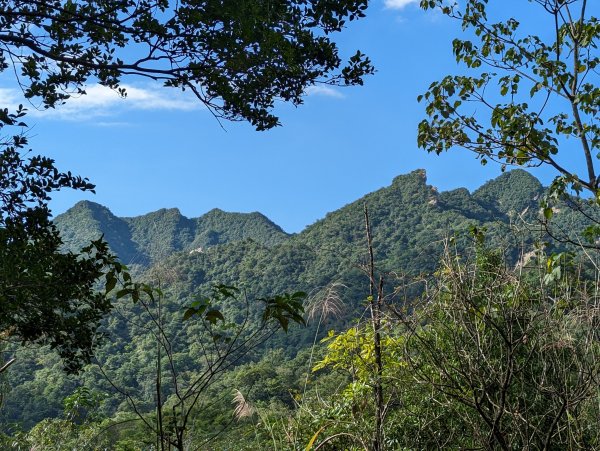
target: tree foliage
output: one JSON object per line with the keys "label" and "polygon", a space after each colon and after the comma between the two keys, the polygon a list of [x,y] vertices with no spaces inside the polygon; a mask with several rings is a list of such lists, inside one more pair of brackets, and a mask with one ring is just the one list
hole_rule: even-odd
{"label": "tree foliage", "polygon": [[[357,268],[364,260],[364,227],[361,223],[364,203],[368,202],[373,230],[374,257],[378,263],[378,269],[412,277],[433,271],[443,250],[441,239],[450,231],[466,232],[471,225],[486,229],[489,241],[495,245],[508,242],[515,232],[509,227],[511,210],[519,214],[527,208],[535,214],[535,198],[543,191],[537,180],[525,171],[508,172],[471,194],[466,189],[439,193],[429,186],[420,172],[398,177],[392,185],[328,215],[299,234],[286,237],[282,242],[268,246],[260,237],[270,236],[269,228],[255,227],[253,221],[231,215],[232,232],[224,230],[220,235],[232,241],[204,247],[202,252],[193,252],[193,233],[186,237],[186,247],[138,275],[143,280],[155,280],[155,271],[168,269],[169,277],[161,276],[168,299],[172,301],[165,312],[170,332],[180,330],[179,306],[187,304],[198,291],[209,293],[213,284],[218,282],[245,288],[253,299],[272,299],[277,293],[314,290],[315,286],[328,285],[334,280],[344,284],[339,295],[347,302],[338,318],[329,318],[321,333],[332,327],[339,332],[353,325],[353,320],[363,314],[366,283],[364,273]],[[72,383],[55,374],[58,363],[50,354],[43,359],[32,350],[20,350],[22,357],[13,365],[10,377],[11,392],[6,396],[2,414],[5,423],[20,421],[27,427],[58,411],[63,398],[73,391]],[[144,224],[137,228],[115,227],[122,220],[92,206],[83,210],[80,204],[61,219],[61,233],[82,244],[84,239],[97,239],[104,233],[113,251],[124,249],[123,243],[132,235],[145,247],[133,248],[127,255],[134,255],[147,249],[159,248],[162,243],[174,243],[188,232],[186,217],[171,221],[170,215],[159,214],[127,219],[133,224]],[[136,325],[137,306],[119,302],[118,309],[107,318],[103,331],[112,338],[100,348],[98,357],[111,360],[118,369],[116,379],[126,387],[137,389],[143,386],[142,379],[149,374],[152,360],[146,357],[145,329]],[[287,357],[313,343],[315,327],[291,328],[286,335],[280,334],[272,338],[268,347],[284,349]],[[552,218],[562,228],[581,231],[585,226],[580,217],[573,217],[567,208]],[[101,408],[107,416],[115,416],[125,408],[113,395]],[[539,227],[517,237],[516,242],[528,245],[540,239]],[[241,313],[239,303],[230,302],[223,306],[223,315],[233,317]],[[196,339],[190,328],[179,331],[183,340],[191,345]],[[86,373],[83,377],[87,386],[94,387],[102,382]],[[459,250],[467,249],[469,240],[459,235],[456,240]],[[515,264],[523,257],[517,250],[509,254],[510,264]],[[387,277],[386,292],[392,294],[395,282],[394,277]],[[245,226],[253,241],[237,233]],[[88,233],[83,229],[91,224],[97,232]],[[412,286],[411,296],[419,293],[418,284]],[[202,217],[197,224],[206,223]]]}
{"label": "tree foliage", "polygon": [[[151,389],[136,395],[133,390],[123,386],[115,379],[116,368],[109,363],[98,363],[98,369],[111,388],[124,400],[135,417],[153,436],[147,443],[156,442],[156,449],[187,449],[193,439],[189,437],[192,429],[196,431],[195,438],[197,446],[204,447],[231,425],[231,420],[216,430],[201,431],[198,417],[202,417],[202,409],[213,406],[214,400],[207,394],[212,385],[274,335],[277,330],[282,329],[287,333],[290,321],[304,325],[302,300],[306,295],[301,292],[280,295],[267,299],[259,299],[265,304],[259,321],[259,313],[244,293],[235,287],[223,285],[214,286],[210,296],[198,296],[181,315],[168,325],[163,290],[138,283],[131,283],[117,293],[117,297],[129,296],[140,306],[140,314],[132,320],[141,324],[147,342],[144,346],[155,366],[155,374],[149,378],[147,374],[128,374],[130,379],[140,378],[141,385]],[[244,304],[234,315],[229,315],[225,307],[232,303]],[[154,353],[147,347],[154,347]],[[184,335],[181,331],[192,332]]]}
{"label": "tree foliage", "polygon": [[[427,281],[424,295],[400,304],[388,304],[387,319],[382,326],[382,380],[385,390],[385,420],[383,426],[383,446],[392,449],[596,449],[599,438],[596,426],[599,366],[597,327],[598,285],[584,280],[566,255],[554,256],[552,267],[544,268],[544,259],[532,260],[526,268],[509,268],[500,252],[491,250],[479,243],[473,253],[459,254],[450,244],[436,274]],[[314,449],[364,449],[372,434],[372,419],[376,414],[372,399],[372,388],[377,382],[377,369],[371,329],[362,324],[336,335],[332,331],[326,339],[326,355],[314,368],[345,372],[351,381],[318,403],[312,402],[310,412],[297,411],[299,420],[311,423],[313,432],[303,429],[302,439],[307,444],[314,433]]]}
{"label": "tree foliage", "polygon": [[[52,223],[47,203],[52,193],[63,188],[92,190],[93,186],[86,180],[68,173],[61,173],[55,168],[52,159],[41,157],[23,158],[21,153],[28,140],[22,135],[15,135],[0,145],[0,332],[3,339],[32,343],[48,344],[60,354],[68,371],[74,371],[90,360],[96,337],[96,330],[102,317],[110,310],[111,302],[96,290],[96,283],[104,271],[118,264],[105,243],[100,240],[92,242],[78,254],[62,252],[62,241],[57,230]],[[11,115],[5,111],[0,128],[20,126],[21,111]]]}
{"label": "tree foliage", "polygon": [[405,327],[404,357],[410,377],[422,398],[417,406],[418,421],[413,423],[416,427],[407,436],[423,447],[499,449],[554,449],[597,448],[599,439],[596,426],[599,366],[597,327],[598,285],[583,279],[564,255],[552,258],[553,265],[544,269],[545,258],[531,261],[527,267],[514,270],[506,267],[502,255],[479,244],[474,255],[470,257],[459,256],[450,246],[436,278],[421,302],[407,306],[405,312],[414,311],[400,316]]}
{"label": "tree foliage", "polygon": [[15,68],[27,98],[40,98],[45,107],[55,107],[73,94],[84,94],[86,81],[97,82],[126,94],[120,86],[123,77],[138,76],[163,82],[167,86],[190,91],[217,116],[234,120],[248,120],[260,131],[278,125],[278,119],[271,111],[276,100],[281,99],[299,105],[307,87],[320,82],[350,85],[362,84],[362,77],[373,70],[368,59],[358,51],[343,68],[337,45],[330,38],[331,34],[341,31],[347,21],[363,17],[367,0],[341,0],[333,3],[325,0],[310,2],[291,0],[266,1],[244,0],[175,1],[163,0],[117,0],[109,2],[95,0],[0,1],[1,44],[0,69]]}
{"label": "tree foliage", "polygon": [[[597,153],[600,148],[600,129],[597,122],[600,94],[599,78],[597,68],[599,62],[598,47],[600,28],[593,3],[586,0],[534,0],[530,2],[536,9],[535,23],[522,24],[517,17],[496,21],[487,0],[472,0],[451,4],[443,0],[423,0],[420,5],[425,9],[439,8],[446,16],[459,20],[467,37],[453,39],[453,55],[468,69],[464,75],[450,75],[433,83],[419,99],[425,102],[427,117],[419,124],[418,145],[430,152],[440,153],[454,147],[462,147],[474,152],[483,164],[490,160],[506,165],[532,166],[551,165],[559,174],[553,186],[555,193],[563,193],[568,186],[579,192],[584,189],[597,196],[599,184],[597,169]],[[539,35],[534,33],[540,23]]]}

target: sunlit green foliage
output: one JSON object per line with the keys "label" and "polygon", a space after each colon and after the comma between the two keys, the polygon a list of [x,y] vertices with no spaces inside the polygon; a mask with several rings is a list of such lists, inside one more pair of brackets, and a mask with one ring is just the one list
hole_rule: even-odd
{"label": "sunlit green foliage", "polygon": [[[389,305],[387,323],[381,328],[384,369],[385,407],[384,441],[386,449],[566,449],[598,447],[597,403],[600,368],[597,323],[598,286],[583,279],[564,255],[551,259],[551,265],[534,258],[525,268],[510,270],[501,254],[478,245],[476,253],[464,256],[450,246],[437,272],[428,283],[423,297],[404,305]],[[338,334],[331,332],[325,340],[326,354],[314,368],[345,372],[351,381],[333,393],[296,411],[300,443],[308,443],[312,436],[322,449],[368,449],[373,427],[373,390],[376,371],[373,357],[372,328],[355,327]]]}
{"label": "sunlit green foliage", "polygon": [[[185,375],[193,375],[201,360],[204,329],[191,318],[182,328],[182,318],[188,308],[201,309],[203,305],[196,296],[199,292],[209,293],[215,281],[244,288],[251,299],[273,298],[276,293],[313,290],[338,280],[345,304],[338,318],[324,318],[317,341],[331,328],[338,332],[322,347],[335,343],[339,345],[327,358],[319,346],[311,360],[304,350],[313,343],[316,323],[312,321],[307,329],[290,328],[287,335],[274,335],[269,346],[281,350],[260,360],[264,349],[257,349],[239,362],[240,367],[224,374],[204,395],[215,404],[204,403],[202,411],[195,414],[193,431],[217,431],[224,427],[233,428],[249,450],[264,447],[275,440],[279,447],[289,446],[289,439],[305,445],[320,428],[319,441],[336,432],[359,433],[367,443],[372,429],[372,389],[369,374],[369,329],[355,323],[364,314],[367,280],[359,265],[365,261],[363,203],[369,202],[377,263],[379,270],[393,270],[406,281],[435,270],[437,257],[444,254],[443,238],[452,230],[457,231],[455,242],[459,250],[468,249],[472,240],[459,233],[477,225],[493,243],[511,242],[530,247],[540,236],[540,229],[522,226],[522,235],[513,238],[509,221],[518,226],[518,214],[529,208],[524,217],[532,219],[538,211],[531,206],[541,191],[538,181],[522,171],[507,173],[471,194],[464,189],[440,194],[427,184],[421,171],[397,178],[393,184],[329,215],[299,234],[288,237],[270,227],[255,230],[273,231],[282,241],[268,243],[246,238],[242,233],[225,233],[229,241],[204,247],[201,252],[177,251],[150,267],[139,265],[145,272],[141,280],[160,281],[166,300],[163,309],[165,332],[175,337],[173,359]],[[115,443],[128,437],[144,438],[144,426],[133,420],[131,409],[98,372],[90,367],[77,381],[56,373],[60,362],[48,350],[22,350],[9,376],[12,388],[1,411],[5,431],[10,432],[10,422],[21,421],[26,430],[45,417],[60,418],[64,399],[80,385],[108,394],[97,410],[101,417],[129,422],[111,429]],[[107,318],[104,331],[110,338],[96,355],[111,371],[111,378],[129,393],[134,394],[144,412],[152,412],[155,392],[156,343],[148,334],[146,321],[140,322],[140,307],[121,300],[114,315]],[[388,318],[384,327],[385,394],[391,407],[386,422],[388,446],[393,447],[425,428],[418,412],[426,407],[402,356],[405,329],[397,325],[397,319]],[[173,210],[163,210],[160,214],[142,217],[148,227],[136,229],[138,240],[144,237],[148,249],[163,242],[174,243],[189,230],[176,225],[188,221]],[[100,232],[105,216],[92,216],[90,206],[80,205],[64,216],[65,231],[90,217]],[[254,415],[233,422],[232,392],[237,388],[255,409]],[[244,231],[254,223],[252,216],[219,214],[224,222]],[[240,318],[240,303],[226,299],[217,306],[224,318]],[[552,219],[574,229],[585,225],[566,209]],[[209,440],[224,447],[238,446],[235,436],[222,434]],[[421,284],[411,284],[401,299],[413,299],[421,294]],[[506,251],[512,266],[526,259],[517,248]],[[401,395],[414,414],[395,409]],[[211,438],[198,432],[189,436],[200,444]],[[445,419],[444,427],[459,424],[448,414]],[[328,362],[320,371],[311,372],[317,361]],[[260,320],[261,301],[257,301],[254,320]],[[345,443],[356,445],[356,439],[345,435]],[[390,278],[387,287],[393,288],[399,283]],[[123,223],[133,224],[138,218],[126,218]],[[356,334],[354,345],[348,341],[351,334]],[[219,315],[215,315],[215,324],[222,324]],[[156,228],[144,236],[150,230],[151,218]],[[269,427],[255,431],[258,424]],[[217,220],[209,228],[217,229]]]}
{"label": "sunlit green foliage", "polygon": [[[600,95],[600,81],[598,74],[600,30],[595,3],[587,0],[535,0],[523,5],[523,11],[513,10],[508,18],[499,16],[487,0],[467,0],[463,2],[448,2],[444,0],[421,0],[422,9],[435,9],[462,24],[463,34],[452,42],[453,55],[466,71],[458,75],[449,75],[431,84],[427,92],[417,98],[424,102],[427,117],[418,126],[418,145],[428,151],[439,154],[450,149],[460,148],[472,151],[483,165],[490,161],[500,163],[503,170],[508,166],[550,166],[557,174],[545,196],[540,199],[546,219],[552,219],[557,203],[564,199],[569,189],[578,195],[585,191],[592,196],[586,203],[598,207],[600,198],[597,161],[600,156],[600,127],[597,121]],[[587,235],[597,237],[600,231],[597,218],[587,217]],[[553,230],[559,240],[579,243],[579,237],[562,230]]]}
{"label": "sunlit green foliage", "polygon": [[258,213],[243,214],[239,213],[228,213],[215,209],[198,218],[186,218],[176,209],[163,209],[141,216],[129,218],[118,218],[105,207],[89,201],[83,201],[78,203],[67,212],[56,217],[54,223],[61,231],[63,239],[67,244],[69,249],[77,249],[103,235],[113,251],[118,255],[123,263],[147,266],[180,251],[201,253],[211,246],[249,239],[268,246],[272,246],[285,240],[289,236],[264,216]]}

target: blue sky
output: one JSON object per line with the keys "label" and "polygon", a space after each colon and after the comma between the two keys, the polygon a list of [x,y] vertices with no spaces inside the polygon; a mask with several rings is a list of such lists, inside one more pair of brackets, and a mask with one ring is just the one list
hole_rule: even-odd
{"label": "blue sky", "polygon": [[[483,168],[471,154],[457,150],[441,156],[429,155],[416,147],[417,124],[424,116],[423,107],[415,100],[433,81],[458,70],[451,53],[451,40],[462,32],[459,24],[436,13],[421,11],[416,0],[373,0],[364,20],[351,24],[337,39],[345,55],[349,56],[359,49],[371,57],[377,71],[362,87],[346,88],[317,87],[308,91],[304,104],[297,109],[283,103],[277,107],[283,126],[267,132],[256,132],[248,124],[223,122],[223,127],[201,106],[181,93],[139,80],[125,80],[129,98],[121,100],[115,93],[97,86],[89,86],[87,95],[49,112],[37,111],[31,107],[27,120],[32,127],[30,143],[35,152],[54,157],[59,168],[85,176],[97,185],[97,195],[67,192],[57,194],[51,203],[54,214],[62,213],[80,199],[89,199],[107,206],[118,216],[135,216],[161,208],[177,207],[187,217],[196,217],[213,208],[243,212],[260,211],[289,232],[297,232],[318,219],[369,192],[390,184],[395,176],[420,168],[426,169],[429,183],[443,190],[464,186],[473,189],[501,173],[494,163]],[[6,83],[0,89],[0,100],[5,106],[24,102],[19,91]],[[547,184],[554,173],[539,169],[535,174]]]}

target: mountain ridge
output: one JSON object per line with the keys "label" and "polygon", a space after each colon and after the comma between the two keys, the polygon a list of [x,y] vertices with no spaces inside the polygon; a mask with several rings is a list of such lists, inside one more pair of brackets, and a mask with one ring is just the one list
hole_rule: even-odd
{"label": "mountain ridge", "polygon": [[[459,215],[459,223],[469,220],[478,221],[497,221],[528,210],[535,215],[537,211],[535,205],[543,190],[541,183],[532,175],[521,169],[509,171],[487,182],[472,192],[464,188],[440,192],[433,186],[427,184],[426,170],[420,169],[395,177],[390,185],[376,190],[325,215],[296,234],[286,233],[282,228],[260,212],[243,213],[227,212],[215,207],[199,217],[189,218],[181,214],[179,208],[164,208],[138,216],[117,218],[106,206],[90,201],[81,201],[62,214],[57,216],[54,221],[61,233],[68,249],[75,251],[103,235],[113,250],[125,264],[135,263],[147,266],[178,252],[201,252],[209,247],[242,241],[248,239],[269,247],[291,240],[300,242],[307,241],[338,242],[341,234],[345,238],[341,241],[352,242],[362,238],[363,228],[360,218],[363,203],[369,203],[374,229],[380,221],[390,223],[389,214],[395,205],[403,205],[405,210],[412,210],[411,205],[417,204],[423,207],[420,213],[410,219],[397,210],[396,217],[407,219],[413,228],[421,224],[429,225],[426,216],[437,213]],[[407,237],[398,232],[394,238],[407,245]],[[342,224],[353,223],[352,227],[339,227],[340,220]]]}
{"label": "mountain ridge", "polygon": [[206,247],[249,238],[266,245],[271,245],[281,242],[290,236],[267,217],[258,212],[246,213],[229,213],[216,208],[197,218],[187,218],[176,208],[164,208],[135,217],[116,217],[106,206],[86,200],[78,202],[68,210],[54,218],[54,223],[60,231],[67,249],[76,252],[91,241],[103,235],[111,248],[124,263],[146,266],[179,251],[191,251]]}

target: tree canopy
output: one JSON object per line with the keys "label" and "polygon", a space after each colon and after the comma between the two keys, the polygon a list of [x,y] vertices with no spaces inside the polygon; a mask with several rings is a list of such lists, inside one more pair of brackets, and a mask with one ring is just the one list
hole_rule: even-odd
{"label": "tree canopy", "polygon": [[[16,135],[4,143],[0,159],[0,333],[2,339],[17,339],[21,341],[48,344],[57,349],[68,371],[75,371],[90,359],[95,344],[96,330],[102,317],[110,310],[111,302],[96,290],[96,283],[106,269],[117,264],[106,243],[101,240],[93,241],[78,254],[62,251],[63,244],[58,231],[52,223],[47,203],[52,192],[61,188],[92,190],[93,186],[86,179],[57,171],[50,159],[37,156],[25,160],[20,153],[28,141],[23,135]],[[0,117],[0,127],[18,126],[21,112]]]}
{"label": "tree canopy", "polygon": [[[600,94],[598,69],[599,58],[597,49],[600,38],[600,25],[587,0],[535,0],[528,2],[539,11],[533,24],[521,24],[519,16],[497,21],[489,11],[488,0],[469,0],[452,5],[443,0],[423,0],[420,5],[425,9],[439,8],[444,14],[461,22],[466,39],[457,38],[452,42],[455,59],[467,68],[465,74],[447,76],[431,85],[428,91],[418,99],[425,101],[427,118],[419,124],[418,145],[428,151],[439,153],[454,147],[461,147],[473,151],[484,165],[491,160],[506,165],[533,166],[550,165],[560,174],[554,184],[555,192],[563,192],[568,186],[578,191],[585,189],[597,197],[599,185],[596,154],[600,148],[600,129],[597,122]],[[543,24],[536,35],[537,24]]]}
{"label": "tree canopy", "polygon": [[374,71],[368,59],[359,51],[343,67],[337,45],[329,38],[333,33],[341,31],[347,21],[363,17],[368,0],[311,1],[295,0],[209,0],[205,1],[131,0],[6,1],[0,2],[0,70],[15,69],[27,98],[40,98],[45,107],[54,107],[74,93],[84,95],[86,82],[97,82],[126,94],[119,86],[122,78],[133,75],[160,81],[166,86],[189,90],[217,116],[232,120],[248,120],[260,131],[278,125],[278,119],[272,112],[275,100],[281,99],[299,105],[307,87],[317,83],[362,84],[362,77]]}

